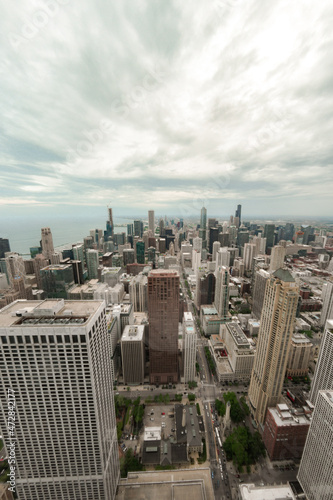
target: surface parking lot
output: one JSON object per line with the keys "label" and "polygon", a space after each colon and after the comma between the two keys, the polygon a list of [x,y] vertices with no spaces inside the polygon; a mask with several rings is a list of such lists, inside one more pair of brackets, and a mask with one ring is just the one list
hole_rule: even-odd
{"label": "surface parking lot", "polygon": [[[150,427],[159,427],[161,430],[161,435],[163,440],[171,436],[176,436],[175,429],[174,405],[161,405],[155,404],[153,405],[146,405],[145,411],[144,424],[145,430]],[[170,414],[173,415],[171,418]]]}

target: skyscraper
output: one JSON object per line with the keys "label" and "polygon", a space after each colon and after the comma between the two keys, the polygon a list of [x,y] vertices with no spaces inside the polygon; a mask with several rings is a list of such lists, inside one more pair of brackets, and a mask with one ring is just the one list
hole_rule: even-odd
{"label": "skyscraper", "polygon": [[204,207],[202,207],[201,212],[200,220],[200,224],[199,237],[202,238],[202,248],[206,248],[207,246],[207,209]]}
{"label": "skyscraper", "polygon": [[83,500],[100,499],[105,500],[114,499],[119,477],[119,467],[117,435],[111,367],[111,341],[107,329],[104,301],[69,301],[49,299],[45,301],[14,302],[0,311],[0,371],[2,383],[0,387],[0,427],[8,453],[12,435],[9,435],[8,424],[7,390],[11,390],[16,402],[14,435],[16,440],[16,486],[19,498],[25,500],[37,499],[42,500],[70,500],[76,498]]}
{"label": "skyscraper", "polygon": [[235,212],[235,217],[238,217],[239,219],[239,226],[241,226],[241,205],[239,204],[238,206],[237,204],[237,208]]}
{"label": "skyscraper", "polygon": [[149,210],[148,213],[148,230],[152,232],[152,233],[154,237],[155,231],[155,219],[154,210]]}
{"label": "skyscraper", "polygon": [[325,295],[323,300],[323,304],[320,318],[320,322],[321,326],[322,326],[326,325],[326,321],[330,319],[333,319],[333,282],[328,282],[324,285],[326,285]]}
{"label": "skyscraper", "polygon": [[5,255],[5,259],[7,275],[10,286],[13,286],[15,278],[22,278],[25,282],[26,276],[24,261],[22,256],[14,252],[7,252]]}
{"label": "skyscraper", "polygon": [[275,225],[273,224],[265,224],[264,229],[264,238],[266,238],[266,254],[268,249],[268,248],[272,248],[274,245],[274,237]]}
{"label": "skyscraper", "polygon": [[89,279],[98,279],[99,256],[98,250],[88,249],[86,253],[86,259],[87,263],[88,275]]}
{"label": "skyscraper", "polygon": [[137,237],[142,238],[143,234],[143,222],[140,220],[134,220],[134,236],[139,236]]}
{"label": "skyscraper", "polygon": [[328,320],[326,324],[325,329],[320,348],[318,360],[315,371],[310,393],[310,401],[314,404],[316,404],[317,395],[320,390],[333,390],[333,320]]}
{"label": "skyscraper", "polygon": [[192,313],[188,312],[185,312],[183,322],[183,331],[184,333],[183,338],[184,346],[183,344],[184,356],[184,377],[185,383],[195,380],[196,369],[195,365],[196,361],[197,336],[194,324]]}
{"label": "skyscraper", "polygon": [[46,259],[51,259],[51,256],[54,252],[53,240],[52,235],[50,228],[42,228],[41,231],[41,241],[42,253]]}
{"label": "skyscraper", "polygon": [[149,324],[149,346],[150,368],[150,384],[156,384],[177,383],[178,379],[178,331],[179,309],[179,276],[176,270],[151,270],[148,276],[148,302]]}
{"label": "skyscraper", "polygon": [[261,317],[256,354],[249,390],[249,398],[251,406],[251,411],[256,421],[260,424],[264,424],[266,411],[268,406],[275,406],[279,403],[289,354],[290,342],[294,327],[299,292],[294,279],[288,271],[279,269],[267,280]]}
{"label": "skyscraper", "polygon": [[297,478],[308,500],[331,500],[333,497],[333,391],[324,391],[319,391],[304,449]]}
{"label": "skyscraper", "polygon": [[214,304],[217,311],[220,317],[224,318],[228,316],[229,306],[229,283],[230,279],[229,268],[224,266],[218,268],[216,275],[216,280],[215,291]]}
{"label": "skyscraper", "polygon": [[272,247],[271,256],[270,267],[270,271],[275,271],[278,269],[283,267],[285,258],[286,250],[283,246],[279,245]]}
{"label": "skyscraper", "polygon": [[4,258],[6,252],[10,252],[10,248],[9,241],[8,239],[0,238],[0,258]]}

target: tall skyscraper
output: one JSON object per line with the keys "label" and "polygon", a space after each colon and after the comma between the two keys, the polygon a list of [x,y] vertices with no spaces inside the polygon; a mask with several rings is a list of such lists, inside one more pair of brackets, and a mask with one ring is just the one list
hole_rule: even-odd
{"label": "tall skyscraper", "polygon": [[222,266],[217,269],[216,275],[216,280],[215,291],[214,304],[217,311],[220,317],[224,318],[228,316],[229,306],[229,284],[230,280],[229,267]]}
{"label": "tall skyscraper", "polygon": [[325,295],[323,299],[323,304],[320,318],[320,322],[321,326],[322,326],[326,325],[326,321],[330,319],[333,319],[333,282],[327,282],[326,285]]}
{"label": "tall skyscraper", "polygon": [[143,234],[143,222],[140,220],[134,220],[134,236],[139,236],[137,237],[142,238]]}
{"label": "tall skyscraper", "polygon": [[314,404],[316,404],[317,395],[320,390],[333,390],[333,320],[328,320],[325,326],[325,329],[320,348],[319,355],[311,388],[310,395],[310,401]]}
{"label": "tall skyscraper", "polygon": [[251,270],[252,268],[252,263],[253,259],[257,256],[257,248],[256,244],[250,243],[245,243],[244,246],[244,254],[243,252],[244,258],[244,266],[245,270]]}
{"label": "tall skyscraper", "polygon": [[42,228],[41,231],[41,241],[42,253],[46,259],[51,259],[51,256],[54,252],[53,240],[52,235],[50,228]]}
{"label": "tall skyscraper", "polygon": [[214,227],[210,227],[209,230],[209,253],[212,254],[213,252],[213,243],[217,241],[218,241],[218,235],[219,233],[218,228]]}
{"label": "tall skyscraper", "polygon": [[239,226],[241,226],[241,205],[239,204],[238,203],[237,208],[235,212],[235,217],[238,217],[239,219]]}
{"label": "tall skyscraper", "polygon": [[[116,422],[111,367],[111,341],[107,329],[104,301],[69,301],[49,299],[45,301],[14,302],[0,311],[0,371],[2,383],[0,387],[0,429],[9,455],[11,438],[15,437],[16,487],[19,498],[25,500],[69,500],[114,499],[119,478],[119,465]],[[7,398],[9,394],[16,396],[14,436],[9,434]]]}
{"label": "tall skyscraper", "polygon": [[279,403],[289,355],[290,343],[293,332],[299,292],[294,279],[288,271],[279,269],[267,280],[265,292],[255,360],[249,390],[249,398],[251,406],[251,411],[256,421],[260,424],[264,424],[267,406],[275,406]]}
{"label": "tall skyscraper", "polygon": [[149,210],[148,213],[148,230],[152,232],[152,233],[154,237],[155,231],[155,219],[154,210]]}
{"label": "tall skyscraper", "polygon": [[106,232],[105,230],[104,235],[105,241],[106,241],[108,237],[112,237],[114,233],[114,226],[113,219],[112,208],[109,208],[108,206],[108,219],[106,223]]}
{"label": "tall skyscraper", "polygon": [[8,239],[0,238],[0,258],[4,258],[6,252],[10,252],[10,248],[9,241]]}
{"label": "tall skyscraper", "polygon": [[190,381],[194,381],[196,376],[196,358],[197,336],[194,324],[192,313],[188,312],[184,312],[183,327],[184,336],[183,334],[184,366],[184,378],[186,384]]}
{"label": "tall skyscraper", "polygon": [[200,221],[200,225],[199,236],[202,240],[202,248],[206,248],[207,246],[207,209],[204,207],[202,207],[201,212]]}
{"label": "tall skyscraper", "polygon": [[274,245],[274,237],[275,225],[273,224],[265,224],[264,229],[264,238],[266,238],[266,254],[268,249],[268,248],[272,248]]}
{"label": "tall skyscraper", "polygon": [[178,383],[178,332],[179,310],[179,275],[177,271],[171,270],[151,270],[148,276],[148,302],[149,324],[149,346],[150,368],[150,384],[156,384]]}
{"label": "tall skyscraper", "polygon": [[319,391],[304,449],[297,478],[308,500],[331,500],[333,497],[333,391],[324,391]]}
{"label": "tall skyscraper", "polygon": [[22,278],[25,282],[26,276],[24,261],[22,256],[14,252],[8,252],[5,254],[6,272],[10,286],[13,286],[15,278]]}
{"label": "tall skyscraper", "polygon": [[272,247],[271,256],[270,267],[270,271],[275,271],[280,268],[284,267],[284,262],[286,251],[286,250],[283,246],[279,245]]}
{"label": "tall skyscraper", "polygon": [[98,250],[88,249],[86,253],[86,259],[89,279],[98,279],[99,256]]}

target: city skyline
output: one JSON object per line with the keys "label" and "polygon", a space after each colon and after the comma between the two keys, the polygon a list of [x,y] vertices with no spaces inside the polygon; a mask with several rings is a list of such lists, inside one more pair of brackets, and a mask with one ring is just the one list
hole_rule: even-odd
{"label": "city skyline", "polygon": [[180,3],[148,3],[100,6],[88,0],[80,11],[70,1],[32,2],[22,0],[19,13],[10,5],[4,7],[2,56],[4,71],[1,88],[3,116],[0,201],[3,212],[14,215],[54,214],[80,213],[85,205],[92,208],[110,204],[120,213],[127,210],[129,191],[133,208],[139,212],[154,207],[155,212],[175,212],[182,216],[196,214],[204,203],[210,214],[221,212],[221,206],[242,204],[244,214],[325,215],[332,207],[332,188],[330,126],[327,110],[332,97],[328,46],[333,42],[329,22],[333,9],[328,1],[315,5],[307,0],[302,9],[283,0],[264,6],[257,0],[247,2],[224,0],[215,1],[209,6],[198,0],[194,9]]}

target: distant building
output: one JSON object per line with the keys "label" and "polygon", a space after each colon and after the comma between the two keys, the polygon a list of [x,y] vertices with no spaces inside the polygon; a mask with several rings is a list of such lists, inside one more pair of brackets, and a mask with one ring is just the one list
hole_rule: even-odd
{"label": "distant building", "polygon": [[67,299],[69,290],[74,284],[74,278],[73,269],[71,264],[67,264],[65,265],[50,265],[40,270],[40,272],[42,283],[42,287],[46,294],[48,298],[62,298]]}
{"label": "distant building", "polygon": [[89,279],[97,279],[98,277],[99,257],[99,252],[96,250],[92,249],[88,249],[86,253],[86,259],[88,271],[88,275]]}
{"label": "distant building", "polygon": [[217,270],[217,273],[215,291],[214,304],[219,316],[224,318],[228,316],[229,308],[229,280],[230,282],[229,268],[222,266]]}
{"label": "distant building", "polygon": [[273,247],[271,253],[270,270],[271,272],[275,271],[280,268],[283,268],[284,266],[285,253],[286,251],[284,247],[280,245],[278,245]]}
{"label": "distant building", "polygon": [[51,259],[51,256],[54,252],[54,248],[52,234],[50,228],[42,228],[41,231],[41,241],[42,253],[46,259]]}
{"label": "distant building", "polygon": [[10,247],[9,240],[4,238],[0,238],[0,258],[4,258],[5,257],[5,253],[10,252]]}

